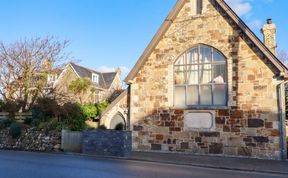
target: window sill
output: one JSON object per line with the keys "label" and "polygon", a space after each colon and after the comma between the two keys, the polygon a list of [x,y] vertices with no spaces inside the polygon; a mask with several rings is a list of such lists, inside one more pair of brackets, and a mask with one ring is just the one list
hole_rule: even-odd
{"label": "window sill", "polygon": [[231,108],[227,106],[195,106],[183,107],[179,107],[175,106],[170,109],[174,109],[189,110],[226,110]]}

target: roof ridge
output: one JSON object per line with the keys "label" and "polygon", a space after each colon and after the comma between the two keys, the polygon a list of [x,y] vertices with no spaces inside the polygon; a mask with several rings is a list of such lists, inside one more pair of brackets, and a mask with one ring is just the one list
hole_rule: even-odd
{"label": "roof ridge", "polygon": [[81,65],[77,64],[73,62],[69,62],[72,64],[87,70],[93,73],[101,73],[103,72],[99,72],[93,69],[88,68]]}
{"label": "roof ridge", "polygon": [[116,71],[114,72],[99,72],[103,74],[104,74],[117,73]]}

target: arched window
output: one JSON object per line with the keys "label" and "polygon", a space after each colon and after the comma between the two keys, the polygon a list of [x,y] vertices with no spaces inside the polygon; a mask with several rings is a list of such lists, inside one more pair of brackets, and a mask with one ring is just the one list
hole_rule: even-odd
{"label": "arched window", "polygon": [[227,106],[227,81],[226,64],[226,60],[224,56],[219,51],[214,48],[207,46],[203,45],[199,45],[187,51],[177,59],[174,65],[174,83],[175,85],[174,102],[175,107],[204,106]]}

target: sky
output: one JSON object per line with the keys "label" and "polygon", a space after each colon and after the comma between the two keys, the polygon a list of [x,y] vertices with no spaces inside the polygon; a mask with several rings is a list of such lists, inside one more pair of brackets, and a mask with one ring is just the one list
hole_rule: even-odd
{"label": "sky", "polygon": [[[54,36],[60,40],[70,40],[70,44],[66,50],[70,55],[71,59],[77,60],[81,65],[104,72],[113,70],[117,67],[121,68],[123,72],[123,77],[127,74],[137,61],[176,2],[176,0],[70,0],[0,0],[1,4],[0,9],[1,26],[0,33],[0,40],[6,43],[10,43],[24,38]],[[277,36],[278,50],[283,50],[288,51],[288,15],[287,11],[288,5],[288,0],[269,0],[225,0],[258,36],[262,41],[261,27],[265,23],[267,18],[272,18],[277,27]]]}

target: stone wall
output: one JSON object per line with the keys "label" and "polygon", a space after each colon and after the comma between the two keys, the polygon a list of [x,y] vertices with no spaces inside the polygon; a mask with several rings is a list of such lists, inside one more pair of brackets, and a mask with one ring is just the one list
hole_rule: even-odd
{"label": "stone wall", "polygon": [[[204,0],[205,12],[201,15],[191,16],[190,0],[188,0],[166,33],[135,77],[132,82],[131,89],[131,128],[133,128],[133,149],[145,151],[182,151],[200,154],[215,154],[280,159],[280,143],[277,92],[277,86],[281,81],[273,74],[277,69],[270,63],[259,49],[250,41],[230,18],[218,7],[213,4],[214,0]],[[181,54],[198,44],[207,44],[221,51],[227,60],[228,92],[228,105],[224,107],[197,108],[205,111],[212,111],[216,113],[216,132],[183,132],[183,123],[184,111],[198,111],[196,108],[174,108],[174,63]]]}
{"label": "stone wall", "polygon": [[129,155],[131,151],[131,144],[132,146],[131,139],[131,132],[129,131],[125,131],[105,130],[91,130],[83,132],[82,152],[86,154],[96,155],[103,156],[116,156],[125,157]]}
{"label": "stone wall", "polygon": [[60,151],[61,143],[61,133],[56,131],[50,131],[46,132],[45,130],[41,130],[33,128],[23,128],[21,136],[17,139],[12,139],[10,135],[9,134],[9,129],[4,129],[0,130],[0,149],[15,150],[31,151],[52,152],[56,152]]}
{"label": "stone wall", "polygon": [[279,132],[277,129],[273,129],[273,122],[248,117],[258,113],[245,112],[241,110],[217,110],[215,120],[216,128],[212,131],[184,131],[184,110],[164,110],[156,112],[137,125],[133,126],[135,142],[133,146],[139,151],[148,151],[146,150],[169,152],[167,151],[178,152],[183,152],[197,154],[218,154],[234,156],[236,155],[241,156],[248,157],[279,158],[279,151],[277,145],[278,139],[274,140],[279,136]]}

